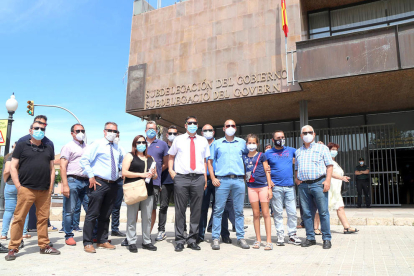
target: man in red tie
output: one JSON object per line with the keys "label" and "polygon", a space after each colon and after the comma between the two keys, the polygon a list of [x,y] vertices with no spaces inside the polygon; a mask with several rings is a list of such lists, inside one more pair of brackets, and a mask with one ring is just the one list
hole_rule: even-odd
{"label": "man in red tie", "polygon": [[[207,165],[206,160],[210,155],[209,145],[207,139],[197,134],[198,124],[196,116],[187,116],[185,127],[188,132],[175,138],[173,143],[168,152],[169,156],[169,171],[174,183],[175,219],[175,240],[176,242],[175,251],[179,252],[183,251],[185,242],[187,247],[196,250],[201,250],[196,242],[200,218],[204,190],[207,186]],[[184,226],[186,222],[186,213],[187,205],[190,200],[190,230],[187,238],[184,237]]]}

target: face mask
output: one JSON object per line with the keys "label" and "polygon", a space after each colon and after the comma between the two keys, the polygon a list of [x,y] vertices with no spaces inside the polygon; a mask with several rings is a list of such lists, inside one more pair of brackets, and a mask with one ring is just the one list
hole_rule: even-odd
{"label": "face mask", "polygon": [[248,144],[247,147],[248,150],[251,151],[255,151],[257,149],[257,145],[255,144]]}
{"label": "face mask", "polygon": [[306,143],[310,143],[312,142],[314,138],[312,134],[308,134],[304,136],[303,137],[303,141]]}
{"label": "face mask", "polygon": [[146,149],[146,145],[142,144],[140,144],[136,147],[139,152],[144,152]]}
{"label": "face mask", "polygon": [[44,131],[43,131],[39,129],[40,130],[33,130],[32,133],[32,137],[36,140],[41,140],[43,139],[45,135]]}
{"label": "face mask", "polygon": [[192,134],[195,133],[196,133],[196,132],[198,128],[198,127],[199,126],[195,125],[191,124],[193,125],[188,125],[187,128],[188,132]]}
{"label": "face mask", "polygon": [[285,139],[281,139],[279,140],[274,140],[274,144],[278,147],[283,147],[285,144]]}
{"label": "face mask", "polygon": [[120,140],[120,138],[118,137],[116,137],[113,142],[114,144],[118,144]]}
{"label": "face mask", "polygon": [[335,150],[331,150],[333,151],[330,151],[332,157],[335,158],[337,156],[338,152]]}
{"label": "face mask", "polygon": [[236,129],[232,127],[230,127],[225,130],[226,135],[231,137],[232,135],[233,137],[236,131]]}
{"label": "face mask", "polygon": [[204,132],[203,135],[205,138],[209,140],[213,138],[214,137],[213,132]]}
{"label": "face mask", "polygon": [[85,134],[81,132],[77,134],[76,135],[76,139],[79,141],[83,141],[85,137]]}
{"label": "face mask", "polygon": [[363,164],[364,166],[364,162],[362,161],[358,163],[362,166]]}
{"label": "face mask", "polygon": [[117,134],[112,132],[107,132],[106,136],[105,137],[108,141],[113,142],[116,137]]}
{"label": "face mask", "polygon": [[176,136],[177,135],[169,135],[168,138],[169,141],[172,142],[173,142]]}
{"label": "face mask", "polygon": [[149,129],[146,133],[147,137],[151,139],[155,137],[156,135],[156,131],[153,129]]}

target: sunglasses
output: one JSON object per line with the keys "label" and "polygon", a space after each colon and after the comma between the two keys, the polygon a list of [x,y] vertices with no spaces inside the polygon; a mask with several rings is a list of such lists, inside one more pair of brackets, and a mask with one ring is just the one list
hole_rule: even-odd
{"label": "sunglasses", "polygon": [[169,132],[168,131],[168,135],[171,136],[177,135],[177,133]]}
{"label": "sunglasses", "polygon": [[48,124],[37,120],[34,122],[37,123],[44,125],[46,128],[47,125]]}
{"label": "sunglasses", "polygon": [[119,131],[118,130],[106,129],[104,130],[111,133],[119,133]]}
{"label": "sunglasses", "polygon": [[315,134],[314,133],[313,131],[309,131],[307,132],[302,132],[303,135],[311,134]]}
{"label": "sunglasses", "polygon": [[213,129],[204,129],[206,130],[201,130],[204,132],[213,132]]}
{"label": "sunglasses", "polygon": [[227,125],[224,127],[229,128],[231,127],[234,128],[236,127],[236,125]]}
{"label": "sunglasses", "polygon": [[138,141],[135,143],[139,145],[140,144],[145,144],[146,146],[147,142],[145,141]]}
{"label": "sunglasses", "polygon": [[79,132],[85,133],[85,130],[76,130],[73,132],[77,133],[81,133]]}
{"label": "sunglasses", "polygon": [[187,125],[198,125],[198,122],[187,122]]}
{"label": "sunglasses", "polygon": [[45,128],[39,127],[34,127],[31,129],[38,130],[40,129],[41,131],[45,131]]}
{"label": "sunglasses", "polygon": [[32,151],[37,152],[43,152],[44,151],[44,147],[42,144],[42,147],[33,147],[32,143],[31,145]]}

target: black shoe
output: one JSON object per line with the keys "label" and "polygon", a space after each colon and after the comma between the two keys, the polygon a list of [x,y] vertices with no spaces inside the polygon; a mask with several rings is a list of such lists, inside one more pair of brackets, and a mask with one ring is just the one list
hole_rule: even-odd
{"label": "black shoe", "polygon": [[[198,237],[196,241],[197,244],[201,244],[199,243],[204,242],[204,239],[203,239],[199,237]],[[7,253],[7,252],[6,251],[6,253]]]}
{"label": "black shoe", "polygon": [[138,250],[135,244],[132,244],[128,246],[129,251],[132,253],[137,253],[138,251]]}
{"label": "black shoe", "polygon": [[185,246],[181,243],[178,243],[175,247],[175,251],[178,252],[179,252],[183,251],[184,247]]}
{"label": "black shoe", "polygon": [[232,232],[236,232],[236,229],[234,225],[232,228]]}
{"label": "black shoe", "polygon": [[367,208],[371,208],[371,206],[369,205],[367,206],[365,207]]}
{"label": "black shoe", "polygon": [[316,240],[310,240],[306,239],[301,245],[301,247],[308,247],[314,245],[316,245]]}
{"label": "black shoe", "polygon": [[9,249],[1,244],[0,245],[0,253],[8,253],[9,251]]}
{"label": "black shoe", "polygon": [[187,248],[191,248],[193,250],[201,250],[201,248],[194,242],[189,244],[188,243]]}
{"label": "black shoe", "polygon": [[[24,241],[22,240],[20,245],[19,245],[18,249],[20,249],[24,248],[25,244],[24,246]],[[6,251],[6,253],[7,253],[7,252]]]}
{"label": "black shoe", "polygon": [[111,236],[126,237],[126,234],[123,233],[119,231],[112,231],[111,234]]}
{"label": "black shoe", "polygon": [[247,229],[248,227],[249,226],[244,226],[244,229]]}
{"label": "black shoe", "polygon": [[323,249],[330,249],[332,245],[331,246],[331,241],[327,240],[324,240],[323,243]]}
{"label": "black shoe", "polygon": [[230,237],[222,237],[222,242],[228,244],[232,244],[232,239],[231,241]]}
{"label": "black shoe", "polygon": [[147,244],[142,244],[142,249],[145,249],[151,251],[157,251],[157,247],[155,246],[151,243]]}
{"label": "black shoe", "polygon": [[212,233],[212,228],[207,228],[207,232],[210,233]]}
{"label": "black shoe", "polygon": [[361,206],[357,206],[356,208],[361,208]]}
{"label": "black shoe", "polygon": [[128,244],[129,246],[128,241],[126,237],[121,243],[121,246],[128,246]]}

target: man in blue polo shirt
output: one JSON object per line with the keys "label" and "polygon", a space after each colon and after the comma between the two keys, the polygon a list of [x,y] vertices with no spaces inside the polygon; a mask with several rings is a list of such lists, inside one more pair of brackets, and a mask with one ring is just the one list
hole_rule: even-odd
{"label": "man in blue polo shirt", "polygon": [[[163,171],[168,168],[168,147],[167,143],[161,140],[156,139],[157,133],[157,127],[156,122],[152,121],[147,121],[145,133],[146,131],[148,149],[147,154],[153,157],[156,163],[157,175],[161,176]],[[157,204],[159,200],[161,183],[161,177],[157,177],[159,178],[153,180],[154,194],[154,202],[151,220],[151,233],[156,219],[156,214]]]}
{"label": "man in blue polo shirt", "polygon": [[[234,136],[236,132],[236,123],[232,120],[227,120],[224,125],[223,130],[225,133],[225,137],[220,139],[213,143],[208,164],[210,176],[213,184],[216,188],[216,193],[215,210],[213,216],[213,226],[212,237],[213,241],[212,250],[220,250],[219,240],[221,229],[221,225],[223,213],[229,194],[231,194],[233,201],[235,216],[235,220],[237,243],[242,249],[249,249],[250,247],[244,238],[244,217],[243,212],[245,192],[244,173],[245,173],[242,155],[247,153],[246,144],[245,140]],[[216,169],[214,170],[213,165],[214,161],[216,164]]]}
{"label": "man in blue polo shirt", "polygon": [[293,165],[295,161],[295,155],[296,149],[285,146],[285,137],[284,132],[279,130],[274,132],[272,136],[275,147],[270,149],[265,152],[266,157],[271,170],[271,177],[274,184],[273,191],[273,197],[271,201],[271,205],[274,212],[274,217],[275,227],[277,231],[277,246],[284,246],[283,206],[285,203],[288,220],[287,222],[289,239],[288,243],[296,245],[301,245],[301,240],[296,235],[297,227],[296,200],[293,176]]}

